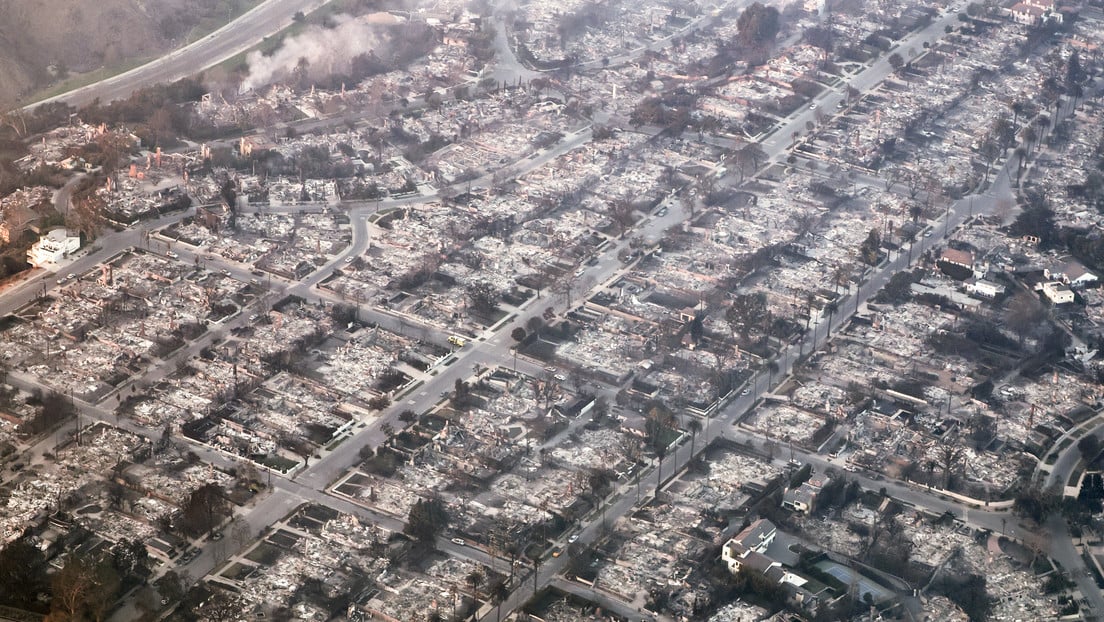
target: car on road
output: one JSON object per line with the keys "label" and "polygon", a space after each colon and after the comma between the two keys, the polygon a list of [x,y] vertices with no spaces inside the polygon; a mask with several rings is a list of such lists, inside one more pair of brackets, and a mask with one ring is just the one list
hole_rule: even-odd
{"label": "car on road", "polygon": [[579,535],[578,534],[574,534],[569,537],[568,541],[569,543],[573,543],[577,541],[579,537]]}
{"label": "car on road", "polygon": [[809,108],[810,110],[814,110],[817,109],[817,104],[818,103],[814,102],[810,104]]}
{"label": "car on road", "polygon": [[548,372],[551,373],[555,373],[557,370],[557,368],[553,366],[547,366],[543,369]]}
{"label": "car on road", "polygon": [[555,549],[550,555],[554,558],[558,558],[562,553],[563,552],[559,549]]}
{"label": "car on road", "polygon": [[346,263],[351,263],[353,262],[355,258],[350,256],[351,257],[346,257],[344,261]]}
{"label": "car on road", "polygon": [[74,274],[70,273],[61,279],[61,282],[67,282],[76,278]]}
{"label": "car on road", "polygon": [[744,396],[748,395],[750,393],[750,389],[745,387],[741,392],[741,395]]}
{"label": "car on road", "polygon": [[171,258],[175,259],[179,258],[179,255],[173,251],[167,251],[165,255]]}
{"label": "car on road", "polygon": [[225,276],[231,276],[231,272],[227,269],[224,269],[220,272]]}
{"label": "car on road", "polygon": [[656,213],[657,217],[662,217],[668,214],[668,208],[666,207],[661,207]]}
{"label": "car on road", "polygon": [[928,230],[923,233],[923,237],[931,237],[932,233],[931,230]]}
{"label": "car on road", "polygon": [[462,546],[466,544],[466,543],[463,539],[456,537],[452,538],[451,537],[451,542],[454,544]]}
{"label": "car on road", "polygon": [[562,382],[566,380],[565,376],[561,374],[554,374],[553,378],[558,381]]}

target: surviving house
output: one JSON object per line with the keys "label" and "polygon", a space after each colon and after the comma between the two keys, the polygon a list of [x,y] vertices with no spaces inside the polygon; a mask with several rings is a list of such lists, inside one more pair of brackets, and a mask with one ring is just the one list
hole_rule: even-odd
{"label": "surviving house", "polygon": [[971,251],[948,248],[943,250],[937,264],[943,272],[952,278],[962,281],[967,279],[973,276],[973,269],[974,257]]}
{"label": "surviving house", "polygon": [[1054,2],[1047,0],[1026,0],[1013,5],[1009,10],[1009,14],[1013,21],[1026,26],[1038,26],[1049,21],[1061,24],[1063,20],[1063,14],[1056,9]]}
{"label": "surviving house", "polygon": [[1075,259],[1071,259],[1063,264],[1052,270],[1051,269],[1045,270],[1045,275],[1049,278],[1061,281],[1074,289],[1086,286],[1097,281],[1098,277],[1090,271],[1080,262]]}
{"label": "surviving house", "polygon": [[37,267],[57,263],[67,256],[80,248],[80,237],[75,233],[71,233],[66,228],[62,227],[50,231],[31,247],[28,252],[28,262]]}
{"label": "surviving house", "polygon": [[827,484],[829,480],[826,478],[812,478],[796,488],[790,488],[785,491],[783,497],[783,507],[792,511],[800,513],[809,513],[815,509],[817,498],[823,486]]}
{"label": "surviving house", "polygon": [[1067,304],[1075,301],[1075,294],[1065,283],[1059,282],[1048,282],[1043,284],[1042,288],[1042,292],[1049,302],[1055,305]]}

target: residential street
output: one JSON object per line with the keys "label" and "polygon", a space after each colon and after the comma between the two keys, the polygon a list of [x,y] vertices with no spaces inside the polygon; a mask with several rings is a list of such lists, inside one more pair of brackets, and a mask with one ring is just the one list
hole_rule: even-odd
{"label": "residential street", "polygon": [[[503,307],[508,314],[494,326],[468,334],[443,330],[414,317],[343,297],[319,286],[350,260],[364,256],[373,243],[371,218],[380,211],[436,203],[445,192],[423,186],[416,195],[316,208],[340,210],[349,217],[349,244],[299,282],[268,275],[253,285],[266,291],[231,317],[208,324],[206,332],[149,365],[94,403],[73,399],[79,418],[24,450],[25,462],[37,464],[79,425],[101,421],[154,440],[161,432],[115,416],[114,409],[126,392],[140,392],[170,377],[180,365],[251,321],[252,314],[264,312],[273,301],[293,294],[311,303],[354,304],[360,321],[452,350],[381,412],[361,416],[343,441],[320,450],[307,466],[285,473],[268,472],[271,487],[235,512],[256,536],[306,503],[317,503],[401,533],[405,518],[375,511],[331,490],[336,482],[361,462],[361,450],[383,445],[390,431],[406,427],[399,417],[404,411],[425,412],[440,404],[459,381],[469,381],[480,369],[511,368],[532,377],[549,379],[556,370],[517,355],[510,331],[544,315],[550,307],[560,317],[578,307],[595,291],[617,280],[633,267],[618,258],[634,239],[654,241],[691,217],[673,191],[653,214],[648,214],[625,236],[604,240],[603,250],[577,272],[567,295],[545,291],[517,307]],[[775,371],[762,367],[706,420],[692,442],[685,434],[660,462],[654,462],[611,492],[602,507],[582,518],[555,543],[563,555],[547,555],[519,573],[519,580],[500,607],[486,607],[480,619],[498,621],[548,585],[585,597],[628,619],[660,620],[603,591],[560,577],[571,560],[569,543],[584,547],[603,538],[610,523],[627,515],[678,474],[715,439],[760,446],[767,438],[738,424],[857,314],[868,312],[867,302],[897,274],[910,269],[921,255],[944,244],[969,218],[993,213],[1016,200],[1009,156],[987,187],[946,207],[905,249],[888,251],[877,265],[869,267],[838,301],[837,311],[782,348],[772,361]],[[328,0],[268,0],[239,19],[199,41],[125,74],[54,98],[74,105],[123,98],[143,85],[185,77],[234,55],[287,26],[296,12],[314,10]],[[194,207],[127,230],[104,234],[56,273],[36,269],[0,297],[0,315],[9,314],[46,295],[66,276],[94,273],[99,265],[133,247],[171,256],[210,271],[221,271],[244,284],[256,279],[253,265],[231,262],[155,232],[194,214]],[[1019,539],[1028,535],[1029,527],[1010,511],[1010,501],[976,504],[928,487],[861,471],[849,473],[865,490],[882,491],[904,504],[936,514],[949,513],[964,524]],[[819,124],[834,113],[850,86],[863,94],[879,86],[894,71],[886,54],[790,115],[759,141],[767,159],[764,169],[784,162],[810,123]],[[1066,570],[1093,611],[1104,611],[1104,594],[1094,585],[1060,515],[1052,515],[1044,527],[1049,537],[1044,548]],[[554,145],[470,182],[481,188],[516,179],[590,142],[594,134],[588,125],[567,134]],[[198,540],[199,554],[188,562],[165,565],[199,579],[239,553],[226,541]],[[541,74],[521,64],[511,50],[505,19],[498,19],[496,44],[500,61],[492,77],[506,83],[529,80]],[[914,57],[958,21],[957,13],[949,10],[893,47],[905,58]],[[1052,466],[1041,466],[1036,474],[1045,487],[1062,488],[1081,460],[1074,441],[1056,452]],[[440,537],[436,545],[447,554],[488,566],[508,563],[481,548]],[[793,458],[819,472],[852,470],[844,461],[793,448],[778,464]],[[234,469],[243,459],[187,440],[185,447],[216,467]],[[43,385],[28,373],[10,372],[7,381],[22,390],[42,389]],[[138,613],[129,602],[110,618],[118,622],[134,620]],[[53,197],[59,208],[67,204],[72,181]],[[303,207],[255,207],[262,213],[290,213]],[[1085,425],[1085,433],[1104,433],[1104,421],[1092,420]],[[688,32],[707,24],[715,16],[702,15],[685,27]],[[735,188],[743,181],[730,173],[717,183]],[[637,58],[642,49],[611,59],[616,65]],[[453,347],[448,340],[456,333],[467,341],[462,347]],[[864,172],[859,183],[882,183]],[[670,44],[671,36],[644,49]],[[458,493],[446,492],[442,496],[451,501]]]}

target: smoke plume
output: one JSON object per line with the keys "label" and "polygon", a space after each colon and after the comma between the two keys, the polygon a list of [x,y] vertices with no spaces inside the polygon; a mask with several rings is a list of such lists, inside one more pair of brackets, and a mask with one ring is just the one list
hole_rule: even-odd
{"label": "smoke plume", "polygon": [[381,24],[390,16],[386,14],[376,14],[358,18],[340,15],[335,18],[335,26],[327,29],[313,24],[300,34],[285,40],[273,54],[266,56],[258,52],[251,52],[247,58],[249,74],[240,85],[242,92],[284,80],[296,75],[302,64],[309,79],[313,81],[332,74],[347,72],[353,59],[377,48],[381,41],[378,32]]}

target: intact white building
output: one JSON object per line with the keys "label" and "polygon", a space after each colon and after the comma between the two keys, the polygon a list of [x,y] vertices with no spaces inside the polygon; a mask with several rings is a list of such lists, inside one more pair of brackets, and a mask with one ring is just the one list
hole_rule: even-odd
{"label": "intact white building", "polygon": [[1066,285],[1060,282],[1048,282],[1043,285],[1042,290],[1045,297],[1054,305],[1058,305],[1071,303],[1075,301],[1075,296],[1073,291]]}
{"label": "intact white building", "polygon": [[1053,21],[1059,24],[1063,23],[1063,14],[1057,10],[1053,0],[1027,0],[1017,3],[1008,10],[1013,21],[1028,26],[1036,26],[1048,21]]}
{"label": "intact white building", "polygon": [[66,228],[57,228],[49,232],[31,247],[28,252],[28,262],[37,268],[52,264],[56,264],[67,256],[80,248],[80,235],[72,235]]}
{"label": "intact white building", "polygon": [[1002,285],[983,279],[973,279],[966,281],[965,288],[968,293],[991,299],[1005,292],[1006,288]]}

